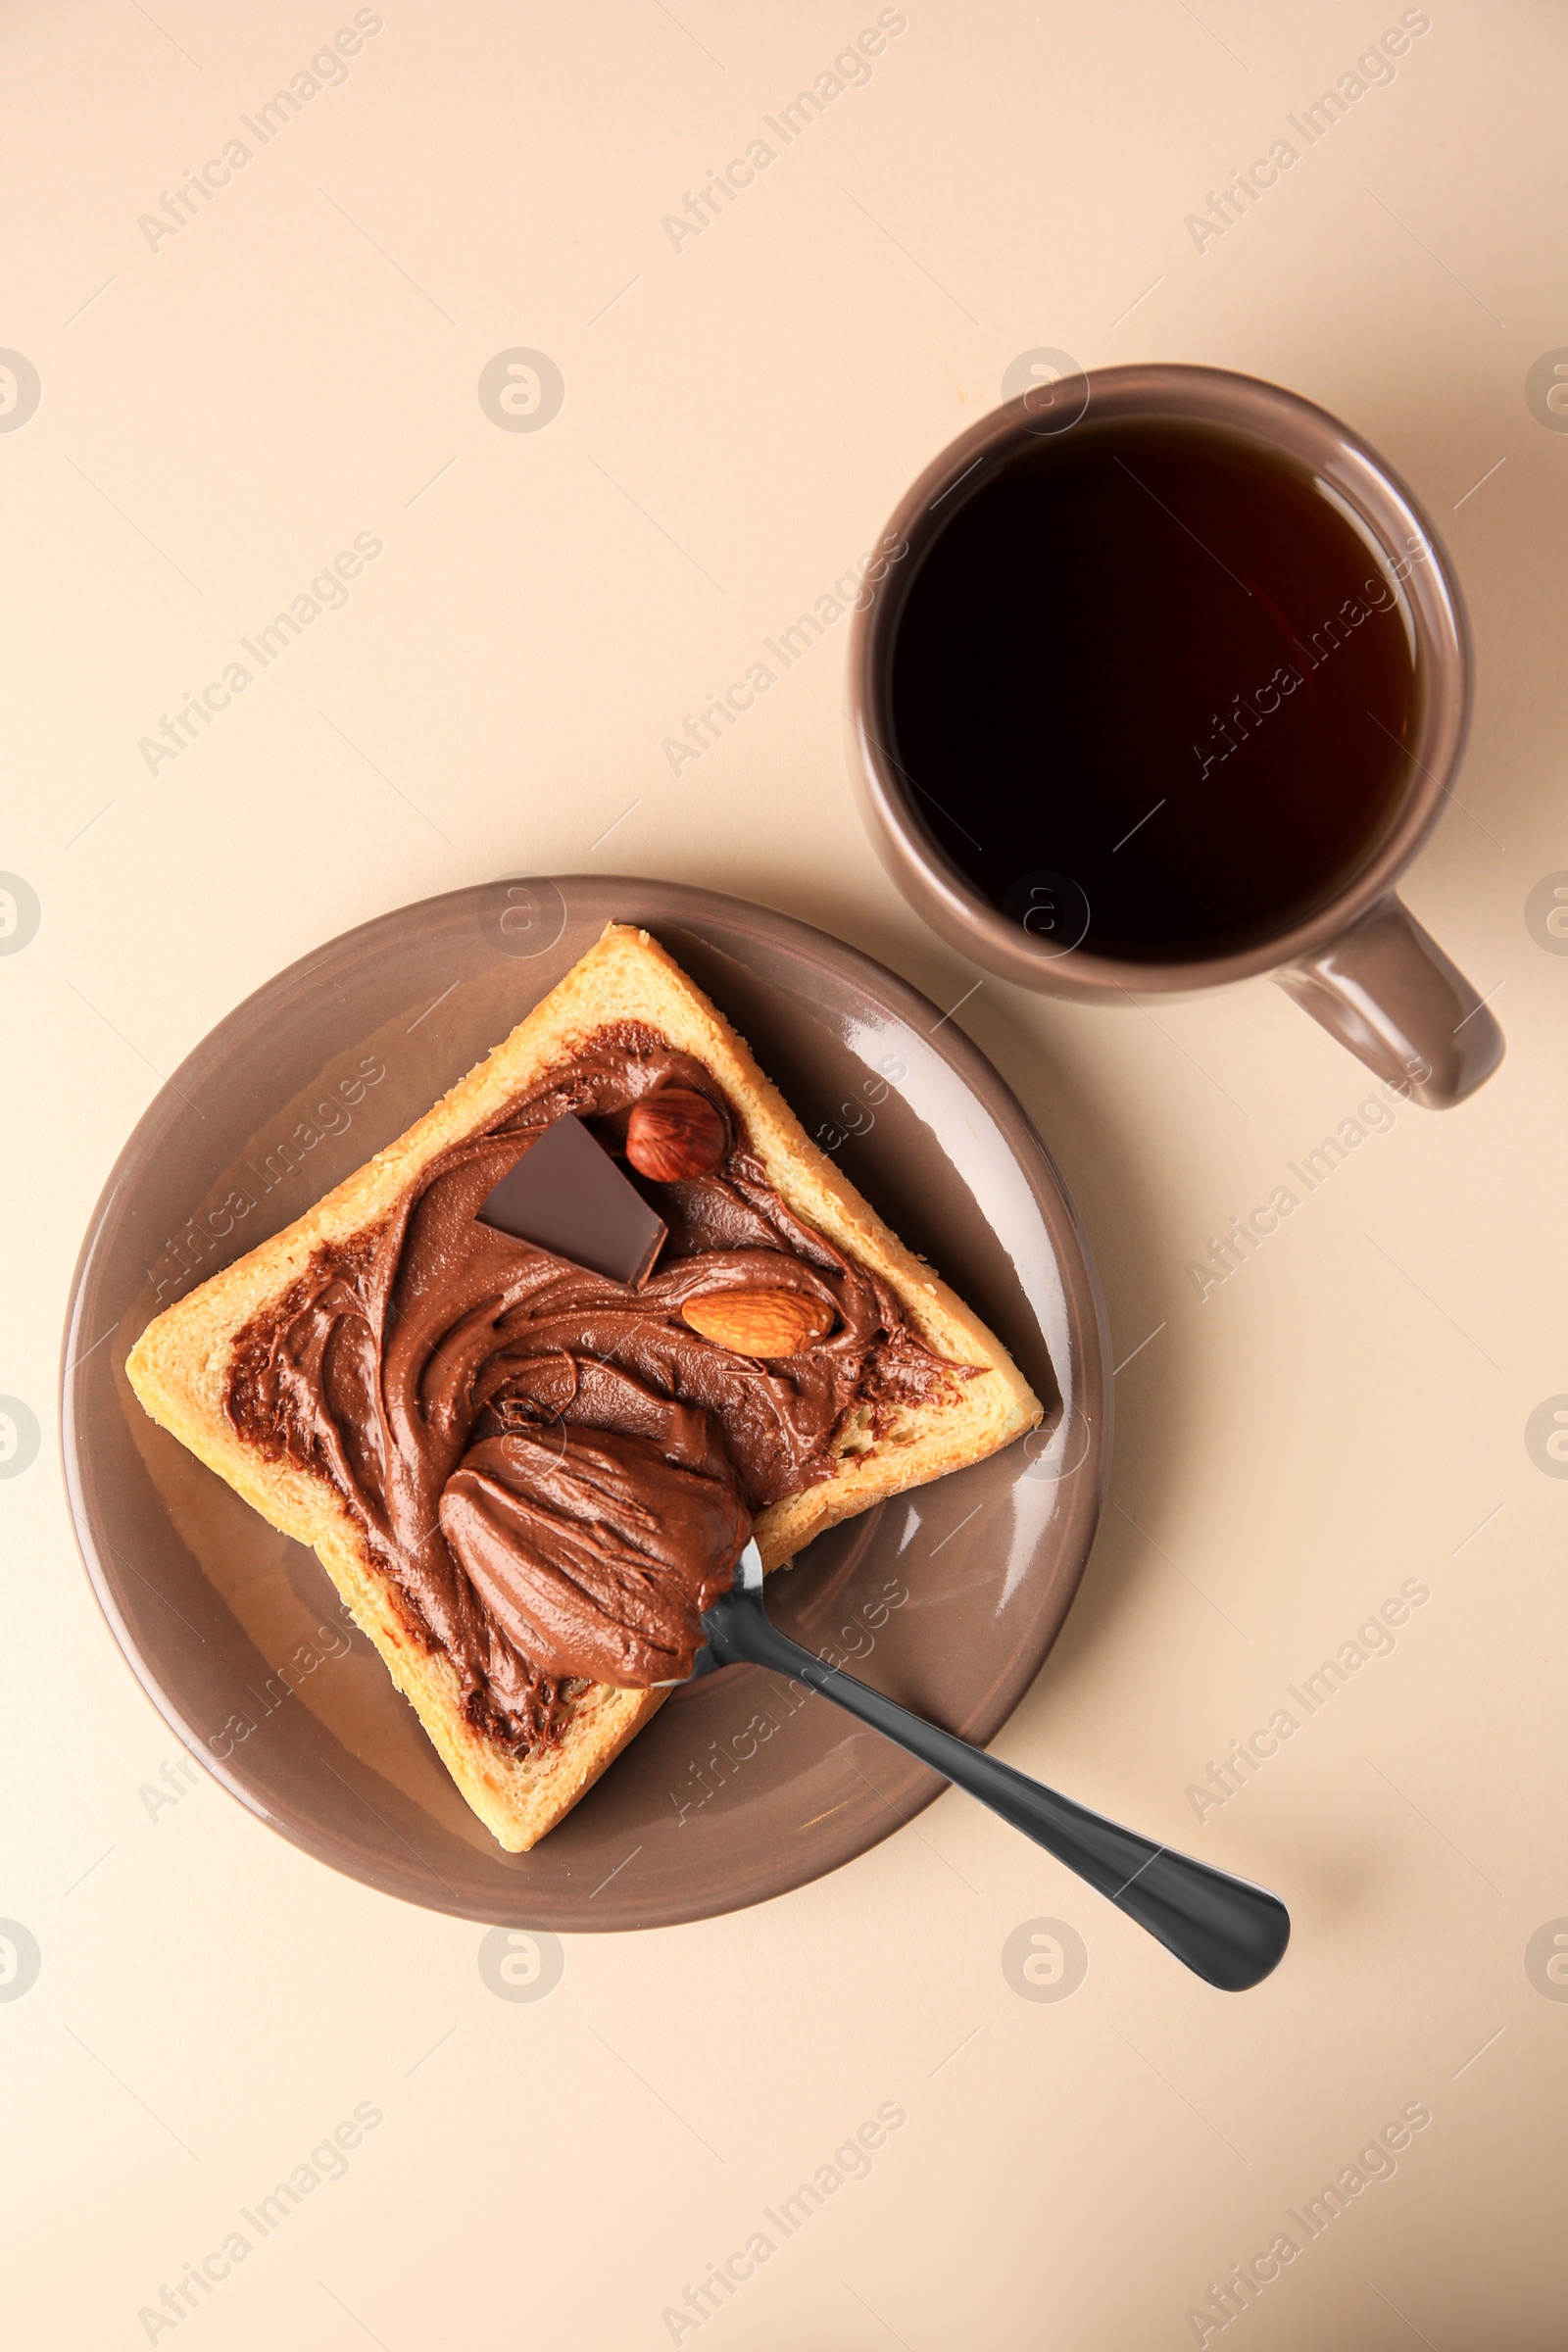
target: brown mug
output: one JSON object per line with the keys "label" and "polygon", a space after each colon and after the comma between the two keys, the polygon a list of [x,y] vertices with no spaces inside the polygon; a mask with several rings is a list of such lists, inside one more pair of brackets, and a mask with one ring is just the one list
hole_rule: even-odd
{"label": "brown mug", "polygon": [[[1029,988],[1102,1003],[1127,1004],[1131,993],[1188,992],[1266,973],[1372,1070],[1429,1108],[1451,1107],[1479,1087],[1501,1061],[1505,1040],[1490,1009],[1402,903],[1394,886],[1435,824],[1463,752],[1472,698],[1472,654],[1465,610],[1446,555],[1415,496],[1361,438],[1318,407],[1274,385],[1229,371],[1180,365],[1138,365],[1081,373],[1033,387],[976,423],[929,465],[898,508],[881,544],[899,555],[868,586],[856,614],[850,663],[855,777],[873,839],[896,883],[937,932],[975,962]],[[1400,577],[1415,628],[1420,713],[1393,824],[1324,908],[1246,949],[1197,960],[1120,961],[1050,934],[1050,924],[1014,920],[980,896],[924,827],[892,746],[888,681],[906,588],[947,517],[942,502],[969,472],[1044,432],[1070,431],[1086,418],[1185,418],[1220,427],[1305,467],[1352,507]]]}

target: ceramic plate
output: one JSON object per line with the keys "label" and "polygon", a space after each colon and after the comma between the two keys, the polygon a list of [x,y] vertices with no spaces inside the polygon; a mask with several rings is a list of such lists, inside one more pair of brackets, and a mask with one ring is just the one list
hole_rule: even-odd
{"label": "ceramic plate", "polygon": [[1097,1525],[1106,1464],[1108,1386],[1102,1313],[1083,1235],[1052,1160],[1012,1095],[956,1026],[897,977],[833,938],[764,907],[675,885],[595,877],[498,882],[411,906],[346,935],[270,982],[217,1027],[157,1097],[117,1163],[83,1245],[68,1317],[62,1388],[63,1459],[78,1543],[108,1623],[150,1697],[181,1740],[233,1794],[292,1842],[352,1877],[405,1899],[478,1921],[555,1930],[630,1929],[700,1919],[779,1894],[858,1856],[929,1802],[945,1784],[831,1706],[748,1664],[679,1690],[565,1821],[530,1855],[507,1856],[472,1816],[312,1553],[279,1535],[142,1413],[124,1378],[123,1357],[155,1311],[284,1226],[417,1118],[553,987],[612,918],[647,926],[741,1029],[803,1121],[907,1244],[924,1254],[1001,1335],[1049,1407],[1044,1429],[1009,1450],[832,1530],[769,1582],[771,1612],[802,1641],[975,1741],[990,1740],[1031,1683],[1071,1603]]}

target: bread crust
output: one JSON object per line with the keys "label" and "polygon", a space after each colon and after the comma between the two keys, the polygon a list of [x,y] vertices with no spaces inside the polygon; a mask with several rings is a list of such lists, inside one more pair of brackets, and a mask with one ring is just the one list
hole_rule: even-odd
{"label": "bread crust", "polygon": [[277,1301],[324,1245],[340,1246],[386,1217],[426,1165],[451,1145],[492,1122],[535,1079],[573,1056],[608,1023],[638,1021],[705,1063],[738,1109],[769,1181],[794,1212],[889,1284],[916,1334],[938,1355],[974,1370],[944,1400],[903,1408],[891,1431],[862,1451],[843,1453],[833,1478],[762,1509],[754,1529],[767,1568],[782,1564],[827,1528],[900,1492],[985,1457],[1040,1422],[1042,1406],[996,1337],[881,1220],[807,1133],[733,1028],[649,933],[614,923],[520,1024],[420,1119],[289,1226],[157,1316],[129,1352],[126,1374],[144,1409],[284,1534],[315,1549],[354,1618],[373,1642],[473,1811],[509,1852],[526,1851],[564,1816],[662,1704],[665,1692],[590,1686],[557,1742],[516,1758],[467,1721],[454,1662],[429,1644],[335,1488],[317,1473],[269,1456],[237,1435],[223,1410],[234,1342],[248,1322]]}

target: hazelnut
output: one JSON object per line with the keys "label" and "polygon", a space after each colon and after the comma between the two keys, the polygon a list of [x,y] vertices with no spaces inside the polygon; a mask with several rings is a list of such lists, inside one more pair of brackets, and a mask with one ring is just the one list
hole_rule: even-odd
{"label": "hazelnut", "polygon": [[671,1086],[660,1089],[638,1101],[630,1111],[624,1152],[631,1166],[644,1176],[658,1182],[671,1182],[711,1173],[723,1159],[728,1142],[724,1120],[712,1102],[699,1092]]}

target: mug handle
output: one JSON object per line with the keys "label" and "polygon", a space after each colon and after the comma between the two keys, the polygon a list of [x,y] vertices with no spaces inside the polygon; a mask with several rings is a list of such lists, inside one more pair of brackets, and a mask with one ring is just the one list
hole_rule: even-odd
{"label": "mug handle", "polygon": [[1479,1088],[1496,1068],[1505,1051],[1505,1039],[1490,1008],[1392,890],[1332,941],[1274,975],[1287,994],[1380,1077],[1393,1082],[1413,1101],[1431,1109],[1452,1107]]}

